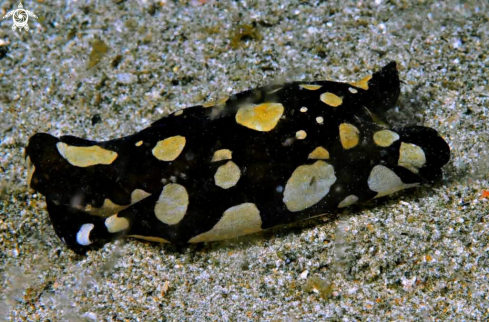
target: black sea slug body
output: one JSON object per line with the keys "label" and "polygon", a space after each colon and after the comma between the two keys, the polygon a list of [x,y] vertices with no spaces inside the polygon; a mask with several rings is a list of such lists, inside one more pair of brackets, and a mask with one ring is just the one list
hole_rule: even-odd
{"label": "black sea slug body", "polygon": [[432,183],[441,177],[441,169],[450,159],[450,148],[434,129],[418,126],[391,129],[377,119],[395,105],[400,92],[400,83],[396,66],[393,61],[376,73],[352,84],[328,81],[298,82],[268,86],[242,92],[216,102],[179,110],[159,120],[140,132],[115,140],[97,142],[71,136],[55,137],[41,132],[30,138],[26,151],[29,186],[45,196],[51,221],[57,234],[70,249],[80,253],[122,236],[160,242],[193,243],[226,239],[255,232],[275,226],[333,212],[338,209],[384,196],[425,182]]}

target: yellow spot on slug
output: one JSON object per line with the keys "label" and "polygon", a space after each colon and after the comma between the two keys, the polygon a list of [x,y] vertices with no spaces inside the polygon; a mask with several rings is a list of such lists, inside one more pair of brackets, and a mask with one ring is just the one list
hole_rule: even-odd
{"label": "yellow spot on slug", "polygon": [[262,220],[261,222],[260,212],[254,203],[244,203],[227,209],[224,213],[222,217],[216,225],[210,230],[192,238],[187,242],[194,243],[212,241],[227,239],[236,237],[257,232],[261,230]]}
{"label": "yellow spot on slug", "polygon": [[128,205],[120,205],[113,203],[110,199],[106,198],[103,203],[102,207],[99,208],[90,206],[90,204],[85,210],[92,215],[103,216],[108,216],[121,211],[122,210],[130,206]]}
{"label": "yellow spot on slug", "polygon": [[334,94],[329,92],[326,92],[320,95],[320,100],[330,106],[335,107],[340,106],[343,102],[342,98]]}
{"label": "yellow spot on slug", "polygon": [[416,183],[407,184],[403,183],[401,179],[395,172],[388,168],[382,165],[376,165],[372,170],[369,176],[368,181],[368,185],[371,190],[378,193],[374,198],[377,198],[391,194],[404,189],[414,187],[420,184]]}
{"label": "yellow spot on slug", "polygon": [[163,243],[170,243],[170,242],[162,238],[158,237],[147,236],[137,235],[129,235],[125,237],[127,237],[139,239],[152,242]]}
{"label": "yellow spot on slug", "polygon": [[105,220],[105,225],[109,233],[115,233],[123,231],[129,228],[129,220],[123,217],[118,217],[117,214],[116,214],[109,217]]}
{"label": "yellow spot on slug", "polygon": [[232,159],[232,151],[231,151],[228,149],[222,149],[215,151],[215,152],[212,158],[211,162],[215,162],[224,160],[228,160]]}
{"label": "yellow spot on slug", "polygon": [[324,148],[320,146],[321,147],[316,147],[314,151],[309,154],[308,159],[329,159],[330,156],[328,151]]}
{"label": "yellow spot on slug", "polygon": [[182,220],[185,215],[189,203],[189,199],[188,194],[184,186],[177,184],[167,184],[163,189],[162,192],[155,206],[154,211],[157,218],[162,222],[168,225],[174,225],[178,223]]}
{"label": "yellow spot on slug", "polygon": [[358,90],[354,89],[356,88],[349,87],[349,91],[354,94],[358,93]]}
{"label": "yellow spot on slug", "polygon": [[88,205],[85,211],[92,215],[100,216],[104,217],[115,214],[151,195],[149,193],[143,190],[139,189],[135,189],[131,194],[131,199],[130,204],[126,205],[120,205],[113,203],[110,199],[106,198],[103,203],[102,207],[99,208]]}
{"label": "yellow spot on slug", "polygon": [[131,205],[134,204],[151,195],[151,194],[141,189],[135,189],[131,194]]}
{"label": "yellow spot on slug", "polygon": [[299,111],[304,113],[308,111],[308,108],[306,107],[302,107],[299,109],[301,110]]}
{"label": "yellow spot on slug", "polygon": [[382,130],[374,133],[373,138],[374,142],[379,146],[383,147],[387,147],[389,146],[396,141],[399,140],[399,135],[396,133],[392,131],[388,130]]}
{"label": "yellow spot on slug", "polygon": [[180,155],[186,143],[185,137],[181,136],[174,136],[163,140],[159,141],[153,149],[152,152],[155,157],[160,160],[165,161],[172,161],[176,159]]}
{"label": "yellow spot on slug", "polygon": [[306,138],[307,137],[307,133],[303,130],[300,130],[296,132],[296,138],[301,140]]}
{"label": "yellow spot on slug", "polygon": [[426,157],[424,152],[422,148],[414,144],[406,143],[402,142],[400,147],[398,165],[404,167],[408,169],[414,173],[418,173],[420,168],[426,163]]}
{"label": "yellow spot on slug", "polygon": [[324,120],[324,118],[322,117],[316,117],[316,122],[319,124],[323,124]]}
{"label": "yellow spot on slug", "polygon": [[360,199],[355,195],[349,195],[338,204],[338,208],[342,208],[347,207],[357,202]]}
{"label": "yellow spot on slug", "polygon": [[342,123],[339,127],[340,139],[342,145],[344,149],[350,149],[358,145],[359,141],[359,130],[354,126],[350,124],[346,123]]}
{"label": "yellow spot on slug", "polygon": [[336,178],[333,166],[323,161],[317,161],[311,165],[303,165],[296,168],[287,182],[284,192],[283,201],[289,211],[294,212],[301,211],[310,207],[317,203],[328,194],[331,186],[336,182]]}
{"label": "yellow spot on slug", "polygon": [[142,145],[143,143],[143,141],[139,141],[134,145],[138,147]]}
{"label": "yellow spot on slug", "polygon": [[177,116],[178,116],[183,114],[183,110],[179,110],[175,112],[174,115]]}
{"label": "yellow spot on slug", "polygon": [[215,183],[218,186],[224,189],[228,189],[236,185],[240,178],[241,172],[238,166],[234,162],[230,161],[223,165],[218,168],[214,177]]}
{"label": "yellow spot on slug", "polygon": [[322,87],[321,85],[307,84],[300,84],[299,87],[309,90],[317,90],[321,88]]}
{"label": "yellow spot on slug", "polygon": [[81,167],[85,167],[102,164],[107,165],[111,164],[116,159],[118,155],[116,152],[105,149],[98,146],[81,147],[77,146],[71,146],[67,144],[59,141],[56,145],[59,153],[64,158],[71,164],[75,166]]}
{"label": "yellow spot on slug", "polygon": [[366,90],[368,90],[369,89],[368,84],[369,80],[373,79],[372,78],[372,75],[369,75],[356,82],[352,83],[350,83],[350,85]]}
{"label": "yellow spot on slug", "polygon": [[250,104],[242,106],[238,111],[236,115],[236,122],[241,125],[254,130],[259,131],[267,132],[273,129],[277,124],[284,111],[283,105],[279,103],[263,103],[258,105],[254,105]]}

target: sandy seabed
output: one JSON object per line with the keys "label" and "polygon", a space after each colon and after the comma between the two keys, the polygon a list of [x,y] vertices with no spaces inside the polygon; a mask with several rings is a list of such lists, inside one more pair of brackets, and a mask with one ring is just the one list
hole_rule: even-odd
{"label": "sandy seabed", "polygon": [[[30,31],[12,31],[10,18],[0,22],[0,321],[427,321],[487,321],[489,317],[489,156],[488,152],[489,132],[489,7],[486,1],[210,1],[27,1],[22,4],[40,18],[29,18]],[[57,135],[69,134],[99,140],[113,139],[138,131],[169,112],[271,82],[327,79],[353,82],[393,60],[397,61],[403,84],[398,107],[388,115],[395,124],[419,124],[436,128],[452,147],[452,159],[445,169],[445,179],[436,186],[419,188],[340,215],[337,220],[316,219],[231,241],[180,248],[131,240],[111,243],[82,257],[68,250],[55,235],[48,218],[43,197],[30,191],[25,185],[27,173],[22,152],[30,134],[41,131]],[[1,17],[18,5],[13,1],[0,2]]]}

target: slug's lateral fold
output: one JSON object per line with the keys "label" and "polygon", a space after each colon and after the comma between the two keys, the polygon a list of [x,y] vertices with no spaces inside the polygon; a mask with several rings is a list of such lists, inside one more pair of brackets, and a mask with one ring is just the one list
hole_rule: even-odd
{"label": "slug's lateral fold", "polygon": [[448,145],[435,130],[418,126],[395,129],[388,128],[385,121],[379,121],[387,110],[395,106],[400,92],[400,83],[396,65],[393,61],[379,71],[355,83],[348,84],[328,81],[298,82],[263,87],[236,94],[229,98],[178,111],[159,120],[140,132],[116,140],[97,142],[70,136],[55,137],[41,132],[32,136],[26,148],[29,186],[46,197],[50,218],[57,234],[69,248],[77,252],[100,246],[117,237],[126,236],[161,242],[181,243],[219,240],[252,233],[278,225],[313,217],[419,185],[424,182],[432,183],[441,177],[441,168],[449,161],[450,153]]}

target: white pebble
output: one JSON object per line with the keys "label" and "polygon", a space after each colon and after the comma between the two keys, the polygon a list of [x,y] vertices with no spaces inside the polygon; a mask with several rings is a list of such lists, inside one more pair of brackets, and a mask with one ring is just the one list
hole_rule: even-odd
{"label": "white pebble", "polygon": [[118,83],[123,84],[131,84],[137,81],[137,76],[129,73],[123,73],[121,74],[117,74],[117,79]]}

